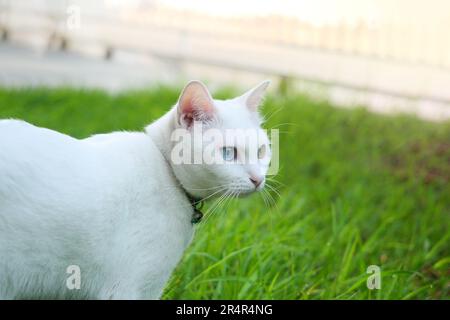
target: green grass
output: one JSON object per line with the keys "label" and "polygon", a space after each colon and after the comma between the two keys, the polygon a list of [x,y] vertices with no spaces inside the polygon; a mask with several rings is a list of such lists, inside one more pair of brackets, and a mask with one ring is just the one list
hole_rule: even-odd
{"label": "green grass", "polygon": [[[389,117],[370,114],[362,109],[350,110],[336,109],[326,103],[313,102],[300,94],[286,97],[271,96],[265,102],[264,113],[273,114],[267,126],[277,126],[282,131],[280,153],[281,170],[276,179],[284,185],[274,184],[281,196],[275,198],[277,204],[267,207],[259,195],[231,202],[200,226],[192,244],[174,274],[163,296],[168,299],[448,299],[450,282],[450,186],[450,124],[435,124],[404,116]],[[92,134],[117,130],[138,130],[164,113],[177,99],[178,89],[155,88],[149,90],[112,95],[99,91],[85,91],[66,89],[0,90],[0,118],[18,118],[81,138]],[[380,290],[368,290],[366,286],[368,265],[379,265],[382,272],[382,286]],[[230,90],[224,90],[219,96],[229,96]]]}

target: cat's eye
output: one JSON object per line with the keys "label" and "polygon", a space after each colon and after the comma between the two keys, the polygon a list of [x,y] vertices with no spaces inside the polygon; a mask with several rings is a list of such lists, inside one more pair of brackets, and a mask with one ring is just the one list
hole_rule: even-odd
{"label": "cat's eye", "polygon": [[258,159],[261,159],[265,157],[266,151],[266,146],[264,143],[263,145],[259,147],[258,152]]}
{"label": "cat's eye", "polygon": [[223,147],[222,150],[222,155],[224,160],[227,161],[232,161],[236,160],[237,156],[237,151],[235,147]]}

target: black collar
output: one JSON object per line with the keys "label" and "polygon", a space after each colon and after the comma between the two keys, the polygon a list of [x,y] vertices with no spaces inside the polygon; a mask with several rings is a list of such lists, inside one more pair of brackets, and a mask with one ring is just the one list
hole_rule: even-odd
{"label": "black collar", "polygon": [[203,199],[197,199],[192,196],[185,190],[184,190],[187,197],[194,211],[192,216],[191,221],[192,224],[196,224],[200,222],[203,216],[203,214],[201,211],[202,208],[204,203],[202,200]]}

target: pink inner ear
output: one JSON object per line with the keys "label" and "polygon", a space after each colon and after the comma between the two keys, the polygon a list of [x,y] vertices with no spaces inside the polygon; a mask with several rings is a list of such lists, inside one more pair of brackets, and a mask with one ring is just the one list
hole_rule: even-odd
{"label": "pink inner ear", "polygon": [[188,127],[192,125],[193,121],[206,121],[210,120],[213,116],[214,111],[213,104],[208,92],[206,90],[200,83],[195,82],[189,84],[184,90],[180,99],[179,102],[180,117],[183,121]]}

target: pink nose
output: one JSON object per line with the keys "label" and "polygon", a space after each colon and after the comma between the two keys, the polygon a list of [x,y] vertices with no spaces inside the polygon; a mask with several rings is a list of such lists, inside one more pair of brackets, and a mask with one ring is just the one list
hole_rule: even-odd
{"label": "pink nose", "polygon": [[260,178],[254,177],[253,176],[249,178],[251,182],[256,186],[254,187],[258,187],[263,181],[263,178]]}

